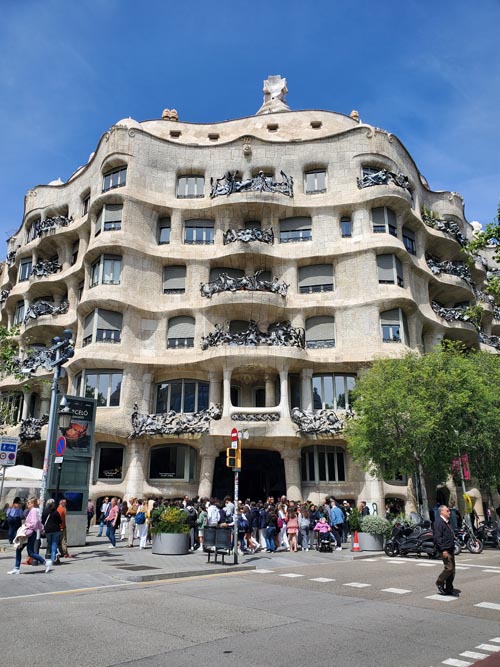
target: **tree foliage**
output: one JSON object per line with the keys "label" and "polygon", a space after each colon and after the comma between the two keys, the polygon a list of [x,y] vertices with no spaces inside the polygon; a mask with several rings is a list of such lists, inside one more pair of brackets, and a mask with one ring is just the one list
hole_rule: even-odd
{"label": "tree foliage", "polygon": [[472,473],[486,492],[500,477],[500,396],[498,390],[500,378],[500,357],[484,352],[465,351],[459,344],[449,344],[422,356],[412,352],[399,359],[380,359],[358,380],[354,394],[356,417],[350,420],[346,428],[346,435],[352,456],[367,469],[386,478],[393,478],[400,474],[412,475],[419,468],[426,475],[444,482],[450,473],[452,461],[459,453],[468,453]]}

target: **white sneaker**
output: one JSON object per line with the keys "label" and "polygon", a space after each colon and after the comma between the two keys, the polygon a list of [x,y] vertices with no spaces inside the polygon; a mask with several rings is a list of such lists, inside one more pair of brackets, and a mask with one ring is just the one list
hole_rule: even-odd
{"label": "white sneaker", "polygon": [[52,560],[46,560],[45,567],[45,573],[47,573],[53,570],[53,565]]}
{"label": "white sneaker", "polygon": [[7,572],[7,574],[12,575],[19,575],[20,573],[20,572],[19,568],[15,568],[10,571]]}
{"label": "white sneaker", "polygon": [[115,546],[112,545],[108,546],[108,549],[114,549],[117,547]]}
{"label": "white sneaker", "polygon": [[341,551],[342,549],[342,547],[336,547],[336,551]]}

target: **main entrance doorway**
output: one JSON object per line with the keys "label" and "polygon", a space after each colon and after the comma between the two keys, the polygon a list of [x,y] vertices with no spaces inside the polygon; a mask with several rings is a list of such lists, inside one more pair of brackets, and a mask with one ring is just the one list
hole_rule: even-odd
{"label": "main entrance doorway", "polygon": [[[249,499],[256,501],[260,500],[265,501],[269,495],[277,499],[282,495],[286,494],[286,486],[284,464],[279,452],[269,450],[243,449],[242,454],[242,470],[239,476],[239,500]],[[234,491],[234,472],[226,466],[226,454],[224,450],[215,461],[214,479],[212,495],[220,499],[227,495],[233,497]]]}

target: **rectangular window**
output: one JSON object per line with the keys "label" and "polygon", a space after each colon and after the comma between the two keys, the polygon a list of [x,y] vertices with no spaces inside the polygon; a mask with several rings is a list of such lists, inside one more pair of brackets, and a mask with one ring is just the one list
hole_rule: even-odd
{"label": "rectangular window", "polygon": [[157,392],[156,413],[159,414],[171,411],[178,413],[193,413],[202,411],[208,409],[208,383],[194,380],[176,380],[162,383],[157,386]]}
{"label": "rectangular window", "polygon": [[32,270],[32,261],[31,256],[30,258],[26,258],[21,261],[19,269],[19,274],[18,281],[20,282],[24,281],[29,280]]}
{"label": "rectangular window", "polygon": [[163,276],[163,294],[181,294],[185,293],[186,273],[186,266],[182,265],[177,266],[168,266],[164,267]]}
{"label": "rectangular window", "polygon": [[354,388],[356,375],[337,374],[333,375],[326,374],[324,375],[316,375],[312,377],[313,397],[313,410],[331,409],[336,410],[344,410],[352,407],[352,401],[351,394]]}
{"label": "rectangular window", "polygon": [[122,313],[101,309],[96,309],[93,313],[89,314],[85,319],[82,345],[85,346],[95,342],[114,343],[120,343],[123,317]]}
{"label": "rectangular window", "polygon": [[72,266],[76,264],[78,258],[79,244],[79,240],[78,240],[73,243],[72,249],[71,262]]}
{"label": "rectangular window", "polygon": [[184,240],[185,244],[208,245],[214,243],[214,227],[212,221],[201,221],[191,220],[185,222],[185,236]]}
{"label": "rectangular window", "polygon": [[106,204],[97,216],[95,230],[95,236],[97,236],[103,231],[115,231],[121,229],[123,204]]}
{"label": "rectangular window", "polygon": [[204,176],[183,176],[178,178],[177,191],[177,198],[200,198],[204,197]]}
{"label": "rectangular window", "polygon": [[82,201],[82,214],[83,216],[87,214],[89,209],[90,201],[90,193],[84,197]]}
{"label": "rectangular window", "polygon": [[122,479],[123,475],[123,470],[124,448],[120,446],[114,446],[116,447],[111,446],[101,446],[99,452],[99,457],[98,478],[106,480],[110,479],[117,480]]}
{"label": "rectangular window", "polygon": [[[391,310],[382,312],[380,316],[381,321],[382,337],[383,342],[388,343],[397,343],[406,342],[408,339],[407,327],[406,322],[406,317],[400,308],[396,308]],[[405,333],[405,341],[403,341],[402,332],[403,326]]]}
{"label": "rectangular window", "polygon": [[158,221],[158,245],[166,244],[170,244],[171,222],[170,218],[160,218]]}
{"label": "rectangular window", "polygon": [[342,217],[340,223],[341,233],[341,237],[344,238],[350,238],[352,235],[352,223],[350,218],[348,217]]}
{"label": "rectangular window", "polygon": [[372,227],[374,233],[388,233],[396,237],[397,237],[397,221],[395,213],[390,208],[384,207],[379,207],[371,209]]}
{"label": "rectangular window", "polygon": [[92,264],[90,270],[89,287],[93,287],[100,284],[116,285],[120,284],[121,274],[121,257],[114,255],[102,255],[97,261]]}
{"label": "rectangular window", "polygon": [[326,192],[326,170],[317,170],[310,172],[306,173],[305,178],[305,190],[306,194],[317,194]]}
{"label": "rectangular window", "polygon": [[333,268],[331,264],[327,264],[323,265],[313,265],[301,267],[299,269],[299,292],[302,294],[315,293],[330,292],[334,290],[333,273]]}
{"label": "rectangular window", "polygon": [[414,232],[406,228],[403,228],[402,235],[404,245],[407,251],[412,255],[416,255],[416,245],[415,236]]}
{"label": "rectangular window", "polygon": [[23,323],[25,312],[25,306],[24,301],[19,301],[16,306],[16,309],[14,319],[14,325],[19,325]]}
{"label": "rectangular window", "polygon": [[121,167],[107,173],[103,175],[103,186],[102,191],[104,192],[116,188],[125,186],[126,184],[127,167]]}
{"label": "rectangular window", "polygon": [[79,388],[79,395],[97,399],[97,407],[114,407],[119,406],[122,380],[122,371],[110,371],[104,370],[102,371],[83,371],[77,380]]}
{"label": "rectangular window", "polygon": [[305,217],[297,217],[295,218],[287,218],[280,221],[280,243],[312,241],[312,222],[311,218]]}

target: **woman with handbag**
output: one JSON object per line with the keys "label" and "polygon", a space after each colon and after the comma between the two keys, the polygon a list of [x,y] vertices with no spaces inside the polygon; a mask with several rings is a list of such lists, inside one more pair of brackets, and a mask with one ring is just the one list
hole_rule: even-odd
{"label": "woman with handbag", "polygon": [[47,540],[47,551],[46,555],[50,555],[50,559],[46,559],[46,567],[45,572],[47,573],[53,569],[53,565],[56,561],[58,548],[61,536],[61,531],[62,519],[60,514],[57,509],[54,499],[49,499],[46,503],[45,508],[42,514],[42,522],[44,527],[43,531]]}
{"label": "woman with handbag", "polygon": [[31,559],[35,560],[43,565],[47,565],[45,559],[34,551],[34,546],[38,531],[42,532],[43,525],[40,519],[38,508],[38,499],[33,496],[28,499],[27,504],[28,513],[26,517],[25,524],[19,528],[14,541],[17,544],[14,569],[10,570],[8,574],[18,575],[20,572],[21,558],[21,554],[25,546],[27,546],[28,555]]}
{"label": "woman with handbag", "polygon": [[14,539],[18,529],[22,524],[23,510],[22,512],[21,500],[19,497],[15,497],[12,505],[8,508],[6,513],[8,529],[8,540],[10,544],[13,544]]}

